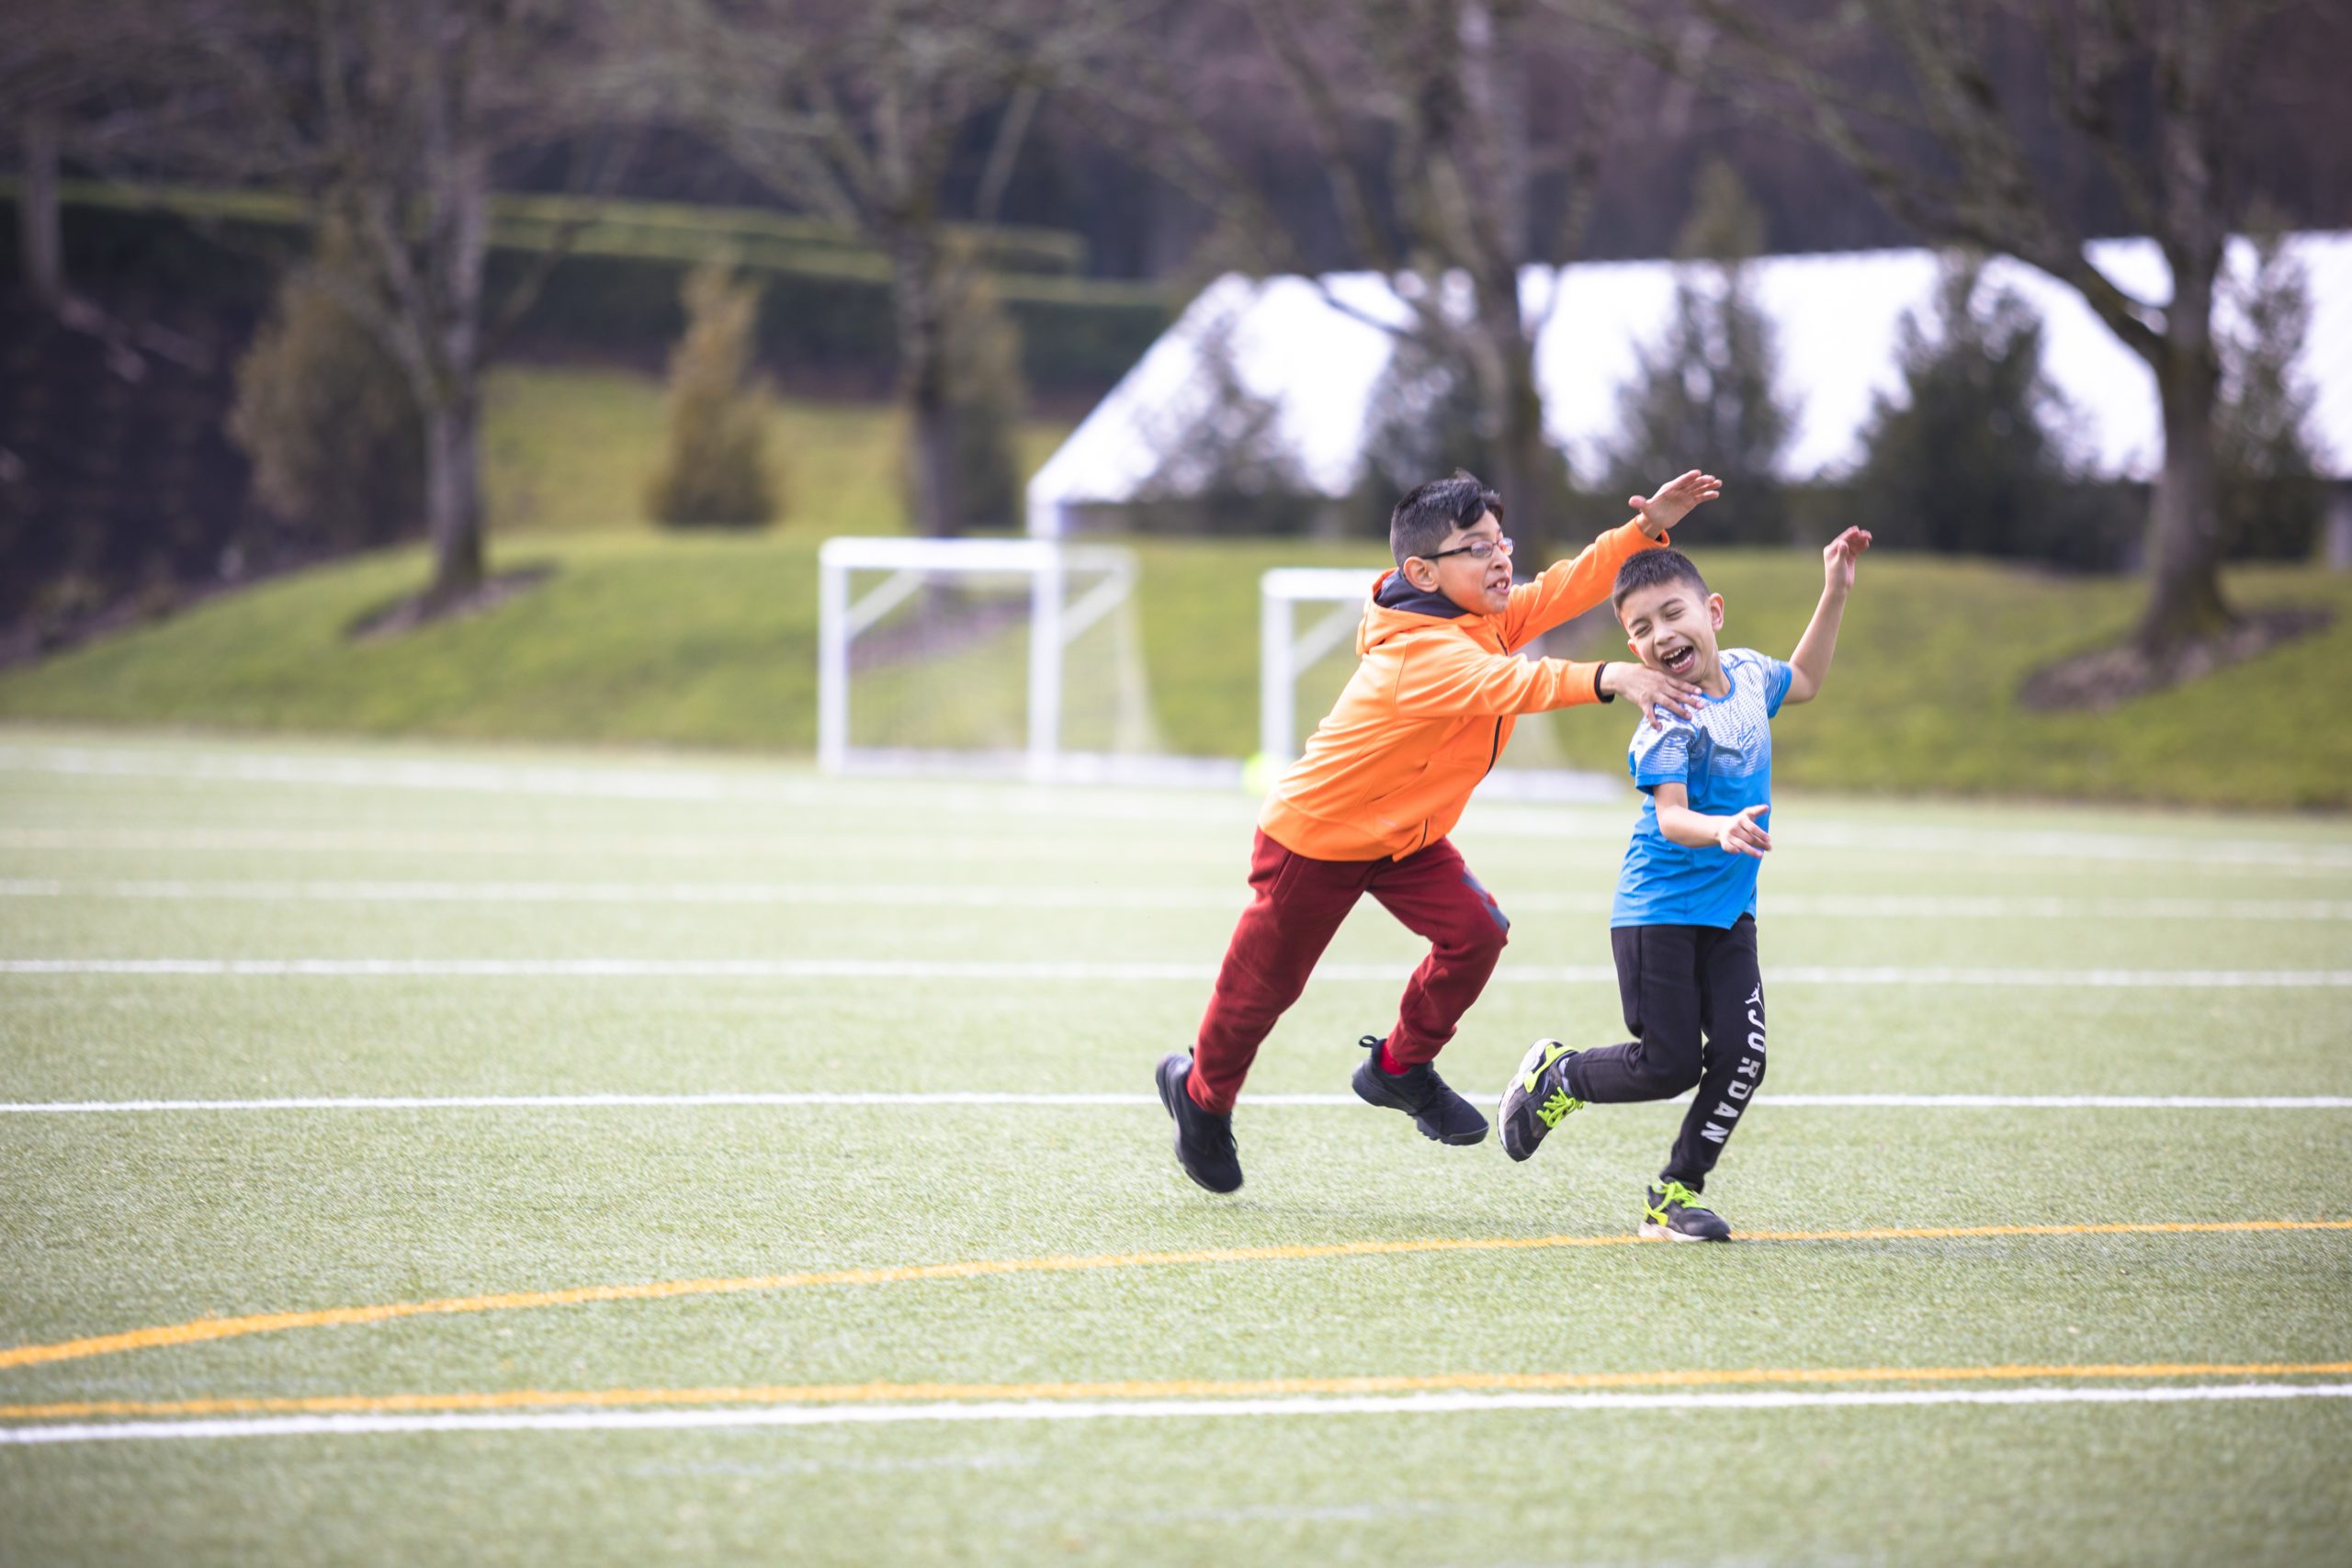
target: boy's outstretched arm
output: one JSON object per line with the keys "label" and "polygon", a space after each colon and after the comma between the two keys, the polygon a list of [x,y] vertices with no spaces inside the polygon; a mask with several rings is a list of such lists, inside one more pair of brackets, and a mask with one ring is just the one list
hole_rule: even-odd
{"label": "boy's outstretched arm", "polygon": [[1721,479],[1695,469],[1665,483],[1653,496],[1628,498],[1635,515],[1625,525],[1602,535],[1572,559],[1557,562],[1511,591],[1504,626],[1505,646],[1514,650],[1545,632],[1607,602],[1619,568],[1627,557],[1662,543],[1666,533],[1699,504],[1721,496]]}
{"label": "boy's outstretched arm", "polygon": [[1635,514],[1634,520],[1651,539],[1658,538],[1701,503],[1721,497],[1722,481],[1717,477],[1694,468],[1668,482],[1650,497],[1629,496],[1628,503]]}
{"label": "boy's outstretched arm", "polygon": [[1808,702],[1818,694],[1832,663],[1844,608],[1856,581],[1858,557],[1871,545],[1871,534],[1859,527],[1849,528],[1824,548],[1825,590],[1810,623],[1791,659],[1792,679],[1782,704]]}

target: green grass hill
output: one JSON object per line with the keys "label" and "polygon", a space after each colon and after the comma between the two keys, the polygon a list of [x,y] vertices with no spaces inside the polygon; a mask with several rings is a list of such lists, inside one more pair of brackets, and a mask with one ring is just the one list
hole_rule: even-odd
{"label": "green grass hill", "polygon": [[[807,750],[814,741],[815,548],[826,536],[902,531],[895,432],[884,412],[787,401],[776,415],[790,503],[783,526],[750,536],[660,533],[640,523],[639,493],[660,442],[659,387],[628,375],[508,371],[494,381],[488,439],[494,570],[548,564],[553,576],[491,612],[390,640],[355,644],[346,628],[424,580],[421,552],[398,550],[288,576],[0,677],[0,719]],[[2229,583],[2238,603],[2324,603],[2338,613],[2333,628],[2221,674],[2100,713],[2045,715],[2021,709],[2014,694],[2030,669],[2112,638],[2129,625],[2144,591],[2137,581],[2070,578],[1985,562],[1885,555],[1868,558],[1826,697],[1776,725],[1777,778],[1800,788],[1957,795],[2073,797],[2253,807],[2352,807],[2352,705],[2337,673],[2352,665],[2352,576],[2308,568],[2247,568]],[[1297,541],[1144,541],[1138,626],[1155,728],[1170,750],[1238,757],[1255,749],[1258,574],[1275,564],[1379,566],[1377,546]],[[1725,642],[1786,654],[1818,592],[1819,563],[1812,551],[1710,549],[1690,542],[1728,606]],[[1578,709],[1524,726],[1515,757],[1621,772],[1628,712]],[[1598,657],[1613,640],[1599,626],[1551,651]],[[1062,432],[1041,423],[1024,436],[1028,461],[1040,461]],[[1340,677],[1335,660],[1301,696],[1310,709]]]}

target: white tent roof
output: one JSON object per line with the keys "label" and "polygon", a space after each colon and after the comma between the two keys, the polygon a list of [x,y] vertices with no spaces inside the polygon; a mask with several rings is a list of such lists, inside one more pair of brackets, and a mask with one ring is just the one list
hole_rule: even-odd
{"label": "white tent roof", "polygon": [[[1202,346],[1222,333],[1238,379],[1279,409],[1279,426],[1305,477],[1326,495],[1344,494],[1358,477],[1368,401],[1392,351],[1393,336],[1363,319],[1404,324],[1409,311],[1378,274],[1341,274],[1322,280],[1340,310],[1308,278],[1223,276],[1202,293],[1051,457],[1028,487],[1030,530],[1059,533],[1062,506],[1126,502],[1156,472],[1171,433],[1198,417],[1212,393]],[[1781,468],[1790,479],[1834,476],[1860,458],[1860,436],[1876,394],[1900,392],[1896,327],[1906,310],[1930,323],[1940,262],[1936,252],[1913,250],[1762,257],[1751,268],[1753,296],[1777,326],[1778,387],[1796,416]],[[1660,341],[1669,323],[1677,263],[1633,262],[1527,268],[1521,275],[1522,305],[1533,317],[1551,308],[1535,353],[1548,432],[1583,477],[1597,475],[1603,446],[1617,434],[1620,394],[1638,371],[1637,350]],[[1993,258],[1984,283],[2016,290],[2043,321],[2045,373],[2080,417],[2069,434],[2077,457],[2098,473],[2151,478],[2162,449],[2154,375],[2103,326],[2075,290],[2015,260]],[[2324,473],[2352,479],[2352,232],[2296,234],[2288,244],[2307,276],[2312,319],[2299,366],[2317,393],[2310,424]],[[2093,243],[2090,259],[2124,288],[2154,301],[2169,296],[2169,275],[2154,243],[2128,239]],[[2240,240],[2230,247],[2229,276],[2251,273],[2253,247]]]}

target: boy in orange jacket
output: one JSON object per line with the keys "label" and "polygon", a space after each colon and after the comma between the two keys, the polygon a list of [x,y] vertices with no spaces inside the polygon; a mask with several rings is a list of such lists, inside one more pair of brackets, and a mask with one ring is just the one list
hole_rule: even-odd
{"label": "boy in orange jacket", "polygon": [[1242,1184],[1230,1115],[1260,1043],[1302,991],[1316,963],[1357,898],[1368,892],[1433,947],[1407,986],[1393,1031],[1360,1043],[1372,1053],[1351,1080],[1361,1099],[1410,1114],[1425,1137],[1457,1145],[1483,1141],[1488,1122],[1430,1066],[1489,977],[1507,939],[1508,920],[1445,837],[1508,741],[1517,715],[1631,696],[1652,718],[1660,705],[1683,716],[1699,694],[1688,682],[1640,665],[1524,659],[1518,652],[1536,637],[1607,601],[1622,562],[1667,542],[1666,530],[1720,491],[1720,480],[1693,469],[1633,504],[1638,516],[1527,583],[1513,587],[1501,497],[1460,469],[1408,493],[1391,513],[1391,549],[1397,568],[1375,580],[1357,641],[1360,664],[1332,710],[1272,792],[1261,814],[1249,880],[1255,895],[1233,934],[1192,1055],[1169,1055],[1156,1073],[1160,1098],[1174,1122],[1176,1158],[1195,1183],[1226,1193]]}

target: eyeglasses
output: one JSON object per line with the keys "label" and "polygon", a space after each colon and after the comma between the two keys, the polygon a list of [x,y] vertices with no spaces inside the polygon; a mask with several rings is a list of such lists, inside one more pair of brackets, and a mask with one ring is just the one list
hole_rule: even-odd
{"label": "eyeglasses", "polygon": [[1498,551],[1506,555],[1512,554],[1514,542],[1507,536],[1491,540],[1480,538],[1453,548],[1439,551],[1421,558],[1434,561],[1450,556],[1466,554],[1480,561],[1487,560]]}

